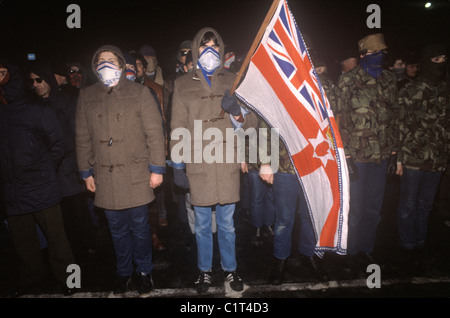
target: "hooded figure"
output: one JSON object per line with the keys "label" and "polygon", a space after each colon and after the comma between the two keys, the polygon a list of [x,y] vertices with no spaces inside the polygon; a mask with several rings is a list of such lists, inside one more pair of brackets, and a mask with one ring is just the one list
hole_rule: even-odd
{"label": "hooded figure", "polygon": [[[97,76],[98,82],[80,91],[76,116],[76,142],[79,170],[83,179],[93,174],[96,178],[96,189],[95,204],[100,207],[114,210],[123,209],[150,203],[154,198],[153,191],[148,185],[148,179],[151,172],[165,173],[165,163],[164,135],[161,115],[154,99],[149,90],[144,86],[126,79],[125,66],[125,60],[120,49],[114,46],[106,45],[97,50],[92,60],[92,69]],[[108,67],[108,71],[101,75],[98,65],[98,55],[104,51],[113,52],[118,58],[119,64],[116,69]]]}
{"label": "hooded figure", "polygon": [[7,104],[0,107],[0,142],[1,180],[4,191],[4,199],[10,236],[20,261],[20,289],[25,291],[33,285],[42,283],[46,275],[46,271],[39,244],[39,239],[36,230],[36,222],[43,231],[48,243],[50,267],[53,275],[64,288],[67,295],[72,294],[74,290],[68,290],[66,284],[66,267],[74,262],[70,246],[66,238],[59,203],[62,198],[56,171],[64,155],[64,145],[61,129],[53,109],[47,106],[29,99],[26,94],[25,75],[18,67],[7,62],[0,62],[8,70],[8,74],[1,82],[1,87]]}
{"label": "hooded figure", "polygon": [[[191,200],[195,213],[195,232],[197,244],[199,276],[195,283],[198,292],[204,292],[210,287],[213,245],[211,225],[212,219],[212,209],[215,207],[222,268],[225,272],[225,276],[233,290],[242,290],[243,284],[236,272],[235,245],[235,237],[233,219],[235,204],[240,198],[240,164],[236,159],[237,149],[235,143],[230,147],[231,141],[225,137],[234,131],[232,121],[241,113],[241,107],[236,103],[231,103],[236,109],[228,110],[225,117],[216,120],[221,114],[224,101],[228,100],[226,91],[231,89],[237,75],[228,71],[223,67],[224,53],[224,43],[217,31],[211,28],[204,28],[197,33],[192,42],[192,55],[194,66],[193,70],[175,80],[173,94],[171,128],[172,132],[171,153],[174,164],[174,176],[176,184],[190,189]],[[246,124],[256,128],[256,117],[250,113],[246,118]],[[182,180],[184,164],[186,168],[187,179],[183,183],[176,180]],[[203,137],[214,131],[214,138],[205,141]],[[190,139],[181,141],[177,133],[190,136]],[[229,162],[228,157],[233,157],[233,162]]]}
{"label": "hooded figure", "polygon": [[103,209],[107,218],[116,255],[117,282],[114,288],[114,294],[119,295],[126,293],[129,280],[134,271],[139,278],[138,292],[141,297],[148,296],[153,287],[152,275],[152,240],[148,217],[148,204],[156,198],[152,190],[161,185],[165,171],[165,142],[162,118],[155,100],[147,87],[127,79],[125,70],[126,62],[121,50],[115,46],[107,45],[99,48],[95,53],[92,60],[92,68],[98,79],[96,83],[80,91],[76,114],[76,139],[77,159],[81,177],[85,179],[87,189],[95,193],[95,205]]}
{"label": "hooded figure", "polygon": [[5,93],[4,97],[8,104],[0,108],[2,113],[0,126],[5,134],[1,134],[2,179],[6,184],[5,189],[8,215],[14,215],[35,212],[56,204],[61,200],[61,192],[58,185],[56,173],[64,154],[64,147],[61,129],[54,112],[51,108],[32,101],[27,98],[25,80],[25,74],[16,66],[4,63],[8,71],[9,75],[8,81],[0,87]]}
{"label": "hooded figure", "polygon": [[61,90],[57,83],[53,70],[49,64],[41,63],[32,66],[29,70],[29,74],[34,74],[38,76],[50,86],[50,91],[48,97],[44,98],[38,95],[35,96],[37,99],[51,107],[55,112],[63,132],[65,153],[64,158],[58,170],[58,176],[63,197],[68,197],[79,193],[85,190],[84,185],[79,183],[75,146],[75,115],[77,99],[76,96],[67,93]]}
{"label": "hooded figure", "polygon": [[[214,122],[208,120],[219,117],[222,110],[221,103],[225,90],[229,90],[233,85],[236,75],[223,69],[224,44],[220,35],[213,28],[204,28],[197,33],[192,43],[192,56],[194,67],[192,71],[175,80],[173,96],[171,130],[182,127],[187,129],[194,137],[194,120],[203,120],[201,134],[209,127],[220,129],[225,139],[227,128],[233,127],[228,117]],[[189,180],[191,195],[191,203],[194,205],[207,206],[215,204],[227,204],[239,201],[239,174],[240,164],[236,162],[232,163],[225,163],[225,153],[220,163],[206,163],[203,157],[202,163],[194,163],[194,157],[189,154],[191,161],[185,163]],[[203,68],[199,62],[199,50],[201,38],[208,32],[212,32],[217,39],[219,46],[218,54],[210,53],[218,60],[219,64],[211,75],[206,74],[214,63],[207,64],[208,71]],[[171,140],[171,150],[177,144],[179,140]],[[194,140],[191,140],[192,149],[195,153]],[[203,141],[202,150],[209,142]]]}
{"label": "hooded figure", "polygon": [[432,82],[438,82],[444,80],[447,70],[447,64],[446,59],[442,62],[435,62],[431,59],[441,56],[446,56],[447,52],[446,46],[439,43],[437,44],[430,45],[424,48],[422,53],[421,70],[421,77],[426,79]]}

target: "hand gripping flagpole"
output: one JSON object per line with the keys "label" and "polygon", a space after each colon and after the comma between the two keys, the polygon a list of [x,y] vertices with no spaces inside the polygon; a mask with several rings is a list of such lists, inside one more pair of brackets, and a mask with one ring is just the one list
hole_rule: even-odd
{"label": "hand gripping flagpole", "polygon": [[[244,73],[245,72],[250,61],[260,42],[263,35],[279,4],[283,0],[274,0],[261,26],[255,38],[251,47],[248,52],[246,57],[238,73],[234,83],[230,92],[230,95],[233,95]],[[222,110],[219,117],[223,118],[226,111]]]}

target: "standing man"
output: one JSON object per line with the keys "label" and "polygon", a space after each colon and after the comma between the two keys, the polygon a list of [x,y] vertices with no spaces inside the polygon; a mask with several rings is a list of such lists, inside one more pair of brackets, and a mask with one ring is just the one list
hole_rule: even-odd
{"label": "standing man", "polygon": [[126,79],[125,60],[121,51],[115,46],[107,45],[99,48],[93,56],[92,67],[98,78],[98,82],[80,91],[76,115],[76,143],[78,163],[81,177],[85,180],[87,189],[95,193],[95,205],[104,209],[109,226],[115,251],[118,280],[113,293],[120,295],[126,293],[128,281],[135,270],[139,279],[138,291],[141,298],[148,296],[153,287],[152,272],[152,242],[148,216],[148,205],[154,198],[153,189],[161,185],[165,171],[165,155],[163,121],[155,101],[147,87]]}
{"label": "standing man", "polygon": [[[199,31],[192,42],[192,52],[194,64],[199,67],[175,80],[173,95],[173,106],[171,125],[172,134],[171,147],[172,160],[177,163],[174,170],[174,180],[176,184],[183,184],[177,180],[186,176],[183,169],[185,164],[188,182],[191,195],[191,200],[195,213],[195,232],[197,243],[199,276],[195,283],[198,292],[206,292],[211,284],[212,277],[213,241],[211,222],[213,209],[215,208],[218,232],[218,239],[221,258],[221,266],[225,273],[225,277],[233,290],[239,291],[243,290],[243,283],[236,270],[237,266],[235,251],[235,231],[233,219],[235,204],[239,201],[240,179],[240,163],[236,161],[227,164],[226,156],[227,142],[225,138],[227,128],[233,129],[232,121],[238,128],[245,121],[248,126],[253,123],[252,127],[256,127],[256,118],[252,113],[247,114],[246,110],[238,104],[235,96],[225,91],[231,89],[237,75],[225,70],[223,66],[224,58],[224,44],[218,32],[211,28],[204,28]],[[193,153],[182,154],[189,159],[182,162],[174,158],[174,146],[178,144],[178,140],[174,140],[173,131],[178,128],[182,128],[190,133],[190,141],[183,140],[185,146],[188,142]],[[203,154],[215,144],[224,149],[222,157],[209,163]],[[215,140],[208,142],[201,137],[208,128],[212,131],[220,131],[224,139],[219,142]],[[228,114],[224,118],[217,119],[221,113],[222,107]],[[233,146],[234,157],[237,152]],[[198,155],[202,156],[199,163]]]}
{"label": "standing man", "polygon": [[56,74],[50,64],[43,63],[33,65],[30,69],[28,74],[32,91],[34,92],[38,100],[51,107],[55,112],[63,132],[64,144],[64,156],[58,170],[58,176],[59,184],[63,197],[60,203],[66,234],[72,247],[72,251],[77,262],[95,252],[95,236],[94,229],[88,207],[88,201],[87,192],[83,181],[79,179],[76,157],[75,140],[75,114],[77,101],[77,97],[68,93],[60,88],[56,79]]}
{"label": "standing man", "polygon": [[406,264],[409,266],[412,262],[411,256],[418,256],[416,252],[423,250],[427,233],[428,217],[432,209],[436,193],[438,189],[442,174],[446,168],[449,157],[450,143],[450,85],[444,81],[447,69],[447,54],[445,46],[438,44],[428,46],[423,50],[421,66],[421,73],[415,81],[405,86],[399,93],[401,150],[399,154],[399,166],[397,172],[401,177],[401,189],[398,213],[399,244],[405,255]]}
{"label": "standing man", "polygon": [[360,57],[359,65],[340,76],[336,87],[337,103],[337,110],[340,120],[340,130],[348,163],[350,175],[350,205],[348,231],[348,253],[351,261],[355,260],[355,256],[364,263],[363,268],[369,263],[373,263],[373,252],[375,244],[377,227],[381,218],[380,214],[383,202],[384,196],[388,163],[396,165],[396,153],[398,146],[398,112],[397,87],[395,75],[383,69],[383,65],[387,47],[385,43],[383,34],[379,33],[366,36],[358,42]]}
{"label": "standing man", "polygon": [[[76,290],[66,287],[67,266],[74,263],[74,258],[64,230],[63,220],[59,203],[62,197],[58,180],[57,171],[64,155],[64,145],[63,134],[54,110],[50,107],[31,100],[26,95],[25,76],[18,67],[10,63],[0,64],[0,151],[1,173],[0,178],[4,192],[4,199],[8,225],[12,242],[20,261],[20,282],[19,293],[32,290],[45,282],[46,274],[46,268],[40,248],[38,235],[36,229],[36,222],[46,237],[48,243],[49,261],[52,274],[62,288],[65,295],[71,295]],[[42,82],[39,77],[32,80]]]}

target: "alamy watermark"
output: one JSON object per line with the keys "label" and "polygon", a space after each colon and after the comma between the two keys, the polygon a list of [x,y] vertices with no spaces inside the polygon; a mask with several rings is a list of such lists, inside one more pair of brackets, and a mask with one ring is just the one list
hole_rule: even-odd
{"label": "alamy watermark", "polygon": [[76,28],[81,28],[81,9],[79,5],[75,4],[70,4],[69,6],[68,4],[66,11],[67,13],[71,13],[66,20],[66,23],[67,27],[71,29]]}
{"label": "alamy watermark", "polygon": [[371,273],[368,277],[366,281],[366,283],[367,287],[371,289],[374,288],[381,288],[381,270],[379,265],[375,264],[369,264],[366,270],[367,273]]}
{"label": "alamy watermark", "polygon": [[[214,127],[207,128],[203,132],[202,120],[194,120],[193,136],[187,128],[182,127],[174,129],[171,134],[171,141],[180,141],[174,145],[171,151],[171,158],[174,163],[241,163],[245,162],[250,163],[258,163],[258,157],[261,163],[268,163],[274,173],[278,171],[279,165],[279,136],[277,128],[270,128],[270,154],[268,147],[268,136],[269,130],[266,128],[259,128],[258,131],[254,128],[240,129],[226,128],[225,137],[221,129]],[[210,143],[204,145],[205,141]]]}
{"label": "alamy watermark", "polygon": [[367,13],[371,13],[368,17],[366,21],[366,23],[367,27],[372,29],[375,28],[381,28],[381,10],[379,5],[375,4],[369,4],[366,10]]}

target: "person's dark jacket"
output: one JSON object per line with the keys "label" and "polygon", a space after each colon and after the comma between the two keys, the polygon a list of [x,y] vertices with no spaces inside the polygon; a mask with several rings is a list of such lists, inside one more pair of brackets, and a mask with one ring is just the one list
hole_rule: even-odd
{"label": "person's dark jacket", "polygon": [[8,216],[31,213],[39,211],[55,205],[60,202],[61,196],[56,171],[64,154],[64,144],[61,129],[53,109],[33,101],[26,96],[25,79],[24,74],[16,66],[5,64],[10,73],[10,79],[3,87],[8,104],[0,106],[0,146],[1,178],[4,189],[5,203]]}
{"label": "person's dark jacket", "polygon": [[81,192],[85,190],[84,182],[79,177],[76,157],[75,136],[75,117],[77,97],[66,92],[60,89],[50,66],[45,64],[37,64],[30,68],[29,72],[36,74],[48,83],[51,88],[50,94],[48,98],[37,98],[42,102],[53,108],[55,111],[63,133],[64,143],[64,156],[58,171],[58,177],[63,197],[67,197]]}

